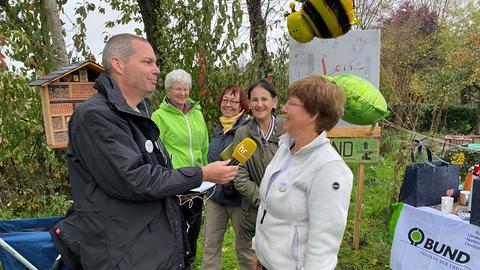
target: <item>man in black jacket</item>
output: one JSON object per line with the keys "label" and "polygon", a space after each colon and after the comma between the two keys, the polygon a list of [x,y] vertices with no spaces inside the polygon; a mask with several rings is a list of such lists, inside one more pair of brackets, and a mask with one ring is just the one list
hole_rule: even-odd
{"label": "man in black jacket", "polygon": [[81,104],[75,111],[69,123],[69,140],[67,159],[74,203],[74,212],[54,227],[56,237],[68,251],[80,269],[185,269],[184,257],[189,252],[177,195],[197,187],[205,180],[223,184],[233,180],[239,166],[226,166],[227,162],[217,162],[201,167],[191,167],[173,170],[169,155],[159,140],[159,130],[150,118],[149,101],[144,98],[155,90],[159,73],[153,49],[145,39],[129,34],[112,36],[105,46],[102,62],[106,70],[95,82],[96,95]]}

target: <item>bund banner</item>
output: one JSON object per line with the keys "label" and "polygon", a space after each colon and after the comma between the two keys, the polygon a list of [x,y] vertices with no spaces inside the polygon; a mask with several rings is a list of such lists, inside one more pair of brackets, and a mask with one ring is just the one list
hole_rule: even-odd
{"label": "bund banner", "polygon": [[455,270],[476,270],[480,269],[480,227],[461,220],[458,216],[441,212],[435,209],[428,207],[424,207],[416,208],[406,204],[405,203],[395,230],[394,240],[392,246],[390,264],[391,269],[396,270],[440,270],[444,269]]}

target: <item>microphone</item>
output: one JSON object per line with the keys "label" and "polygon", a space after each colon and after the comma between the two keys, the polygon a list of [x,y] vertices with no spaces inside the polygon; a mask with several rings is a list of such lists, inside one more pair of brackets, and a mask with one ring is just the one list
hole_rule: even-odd
{"label": "microphone", "polygon": [[248,159],[252,157],[255,151],[257,146],[255,142],[251,139],[249,138],[245,138],[236,146],[232,154],[232,158],[228,164],[226,165],[229,166],[237,165],[240,163],[244,164]]}

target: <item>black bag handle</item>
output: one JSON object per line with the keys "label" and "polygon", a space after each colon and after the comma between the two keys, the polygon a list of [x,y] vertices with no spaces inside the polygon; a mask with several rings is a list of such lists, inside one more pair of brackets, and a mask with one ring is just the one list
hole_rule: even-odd
{"label": "black bag handle", "polygon": [[[412,140],[418,144],[416,145],[417,151],[417,155],[420,160],[433,167],[437,167],[433,164],[433,156],[439,161],[447,165],[451,165],[450,164],[442,159],[436,154],[427,146],[423,144],[419,139]],[[413,149],[416,147],[412,147],[410,153],[412,163],[416,163],[416,162]],[[422,151],[424,147],[427,154],[427,161],[423,161]]]}
{"label": "black bag handle", "polygon": [[412,163],[417,163],[415,157],[414,153],[414,149],[416,146],[417,150],[417,157],[418,157],[420,161],[424,161],[422,154],[423,147],[427,153],[427,162],[425,163],[429,163],[431,164],[433,160],[432,159],[432,152],[430,148],[425,145],[419,140],[412,140],[418,144],[414,147],[411,148],[410,155]]}

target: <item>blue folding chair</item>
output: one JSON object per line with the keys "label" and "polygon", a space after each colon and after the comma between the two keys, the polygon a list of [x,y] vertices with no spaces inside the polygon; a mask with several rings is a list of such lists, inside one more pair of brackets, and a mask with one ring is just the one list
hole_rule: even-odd
{"label": "blue folding chair", "polygon": [[49,217],[47,218],[39,218],[12,220],[0,220],[0,261],[4,270],[13,270],[36,269],[42,270],[59,269],[59,254],[54,245],[48,230],[56,223],[65,217]]}

